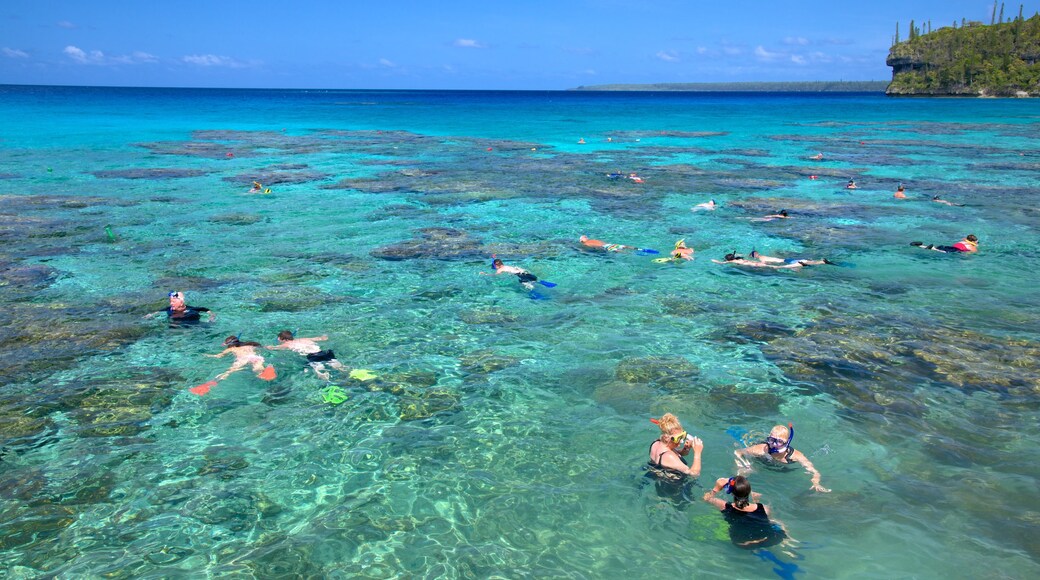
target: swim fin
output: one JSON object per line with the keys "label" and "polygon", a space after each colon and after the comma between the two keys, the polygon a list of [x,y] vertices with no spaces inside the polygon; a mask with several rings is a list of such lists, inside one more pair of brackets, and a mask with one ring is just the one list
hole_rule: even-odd
{"label": "swim fin", "polygon": [[212,387],[217,386],[217,381],[208,381],[208,382],[198,385],[189,389],[190,392],[197,395],[202,396],[208,393]]}
{"label": "swim fin", "polygon": [[637,250],[637,254],[642,255],[655,255],[660,254],[660,252],[656,250],[652,249],[642,248]]}
{"label": "swim fin", "polygon": [[269,365],[258,374],[258,377],[263,380],[268,381],[274,380],[277,376],[275,369],[273,365]]}
{"label": "swim fin", "polygon": [[556,283],[548,282],[543,280],[539,280],[538,283],[548,288],[552,288],[557,286],[557,284]]}

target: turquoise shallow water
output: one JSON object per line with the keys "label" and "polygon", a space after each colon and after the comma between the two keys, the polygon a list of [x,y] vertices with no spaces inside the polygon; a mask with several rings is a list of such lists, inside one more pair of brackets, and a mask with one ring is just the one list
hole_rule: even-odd
{"label": "turquoise shallow water", "polygon": [[[895,99],[874,95],[812,95],[153,90],[2,87],[0,106],[0,563],[14,576],[166,577],[201,573],[313,577],[527,577],[776,576],[775,563],[731,546],[708,504],[670,501],[644,483],[642,467],[657,429],[647,421],[669,410],[705,442],[704,469],[693,495],[733,472],[734,427],[761,436],[772,424],[794,421],[797,447],[812,458],[831,494],[811,493],[807,474],[757,468],[750,480],[799,542],[771,554],[803,577],[1036,577],[1040,570],[1038,295],[1040,105],[1032,101]],[[270,384],[239,372],[200,398],[186,390],[227,369],[228,359],[209,359],[229,333],[268,344],[286,327],[306,336],[326,334],[343,363],[381,375],[370,383],[333,375],[351,398],[337,407],[320,402],[321,382],[292,353],[265,353],[280,375]],[[843,264],[788,272],[746,272],[710,263],[730,250],[829,258]],[[587,252],[576,241],[580,234],[663,251],[684,237],[698,258],[685,264],[655,264],[646,256]],[[218,313],[214,324],[178,330],[142,316],[160,309],[172,289]],[[492,253],[559,285],[535,300],[512,279],[483,277]],[[946,256],[909,247],[910,240],[949,245],[971,232],[982,239],[978,256]],[[644,184],[605,177],[616,170],[641,174]],[[272,189],[271,195],[246,194],[254,178]],[[790,221],[752,220],[788,208]],[[710,198],[721,204],[716,212],[689,211]],[[892,199],[901,181],[910,199]],[[935,194],[964,207],[928,202]]]}

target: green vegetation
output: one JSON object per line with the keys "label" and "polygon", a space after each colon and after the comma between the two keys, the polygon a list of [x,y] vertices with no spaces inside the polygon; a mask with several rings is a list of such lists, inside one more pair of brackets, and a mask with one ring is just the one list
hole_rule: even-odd
{"label": "green vegetation", "polygon": [[682,91],[705,92],[882,92],[888,84],[884,81],[812,81],[810,82],[732,82],[710,83],[665,83],[643,84],[614,84],[587,86],[581,86],[570,90],[589,91]]}
{"label": "green vegetation", "polygon": [[962,21],[960,28],[955,21],[953,26],[932,31],[930,22],[925,34],[911,21],[907,41],[899,42],[899,25],[886,63],[893,68],[893,78],[885,93],[891,95],[1033,96],[1040,96],[1040,14],[1024,20],[1020,8],[1018,17],[1005,22],[1002,4],[998,20],[996,2],[991,25]]}

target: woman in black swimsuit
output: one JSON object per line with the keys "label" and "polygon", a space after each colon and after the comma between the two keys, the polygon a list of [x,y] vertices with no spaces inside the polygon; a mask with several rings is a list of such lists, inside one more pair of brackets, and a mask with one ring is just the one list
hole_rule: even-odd
{"label": "woman in black swimsuit", "polygon": [[[753,493],[749,482],[743,475],[730,478],[719,478],[712,490],[705,493],[702,499],[720,509],[730,526],[729,530],[731,541],[737,546],[747,549],[754,549],[772,546],[781,543],[787,536],[780,522],[771,522],[769,518],[770,514],[768,507],[760,503],[754,503],[760,498],[760,494]],[[733,496],[733,502],[727,502],[714,496],[724,489]]]}

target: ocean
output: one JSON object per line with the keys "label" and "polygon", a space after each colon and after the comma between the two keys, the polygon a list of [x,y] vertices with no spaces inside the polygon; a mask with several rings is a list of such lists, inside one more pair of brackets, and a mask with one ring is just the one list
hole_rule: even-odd
{"label": "ocean", "polygon": [[[198,576],[374,578],[585,578],[726,577],[751,578],[1040,577],[1040,292],[1040,104],[1035,100],[889,98],[876,94],[641,93],[143,89],[0,86],[0,566],[11,577],[161,578]],[[783,545],[753,552],[732,545],[722,516],[700,498],[718,478],[736,475],[733,451],[761,441],[773,425],[791,422],[797,431],[793,445],[813,461],[830,493],[814,492],[804,469],[756,464],[748,479],[792,538]],[[228,335],[273,346],[281,329],[322,340],[348,368],[323,381],[293,352],[258,350],[279,376],[268,382],[243,369],[200,396],[188,390],[229,369],[230,357],[214,358]],[[704,442],[703,472],[677,496],[661,493],[645,473],[649,447],[661,431],[649,421],[669,411]],[[826,258],[836,263],[796,269],[745,268],[711,261],[754,250],[777,257]],[[214,322],[172,329],[160,315],[172,290],[217,314]],[[492,255],[556,285],[524,289],[513,275],[490,276]],[[909,244],[951,245],[970,233],[981,239],[978,254],[953,256]],[[578,243],[581,235],[659,252],[603,252]],[[660,262],[680,239],[695,250],[695,260]],[[347,398],[336,405],[322,398],[332,384]],[[692,211],[712,199],[716,211]],[[784,209],[791,218],[762,220]],[[270,193],[249,193],[254,180]]]}

